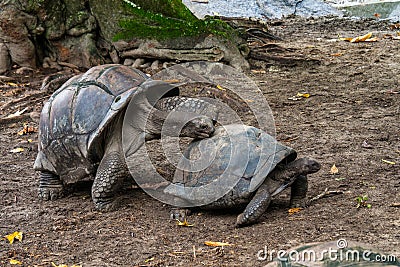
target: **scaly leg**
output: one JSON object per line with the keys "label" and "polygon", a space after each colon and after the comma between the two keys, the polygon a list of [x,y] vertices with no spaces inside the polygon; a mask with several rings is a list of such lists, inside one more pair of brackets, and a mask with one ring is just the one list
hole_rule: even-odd
{"label": "scaly leg", "polygon": [[308,180],[306,175],[299,175],[296,179],[291,186],[291,191],[290,206],[293,207],[304,207],[306,206],[307,198],[308,184]]}
{"label": "scaly leg", "polygon": [[250,202],[246,207],[243,213],[240,214],[237,218],[236,226],[239,227],[255,223],[266,211],[271,201],[271,196],[269,192],[268,184],[262,184],[257,191],[255,195]]}
{"label": "scaly leg", "polygon": [[39,184],[38,197],[43,200],[54,200],[62,197],[63,195],[63,185],[59,177],[59,176],[56,175],[52,173],[44,171],[41,171],[40,176]]}
{"label": "scaly leg", "polygon": [[92,188],[92,199],[95,205],[96,209],[103,211],[109,211],[113,210],[117,207],[116,198],[116,193],[123,183],[125,177],[129,175],[128,169],[121,153],[116,151],[105,154],[98,168],[94,182]]}

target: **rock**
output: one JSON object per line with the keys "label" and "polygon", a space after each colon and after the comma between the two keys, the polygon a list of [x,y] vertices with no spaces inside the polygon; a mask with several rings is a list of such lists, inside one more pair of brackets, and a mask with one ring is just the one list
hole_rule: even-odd
{"label": "rock", "polygon": [[9,52],[7,47],[4,43],[0,43],[0,74],[2,74],[6,72],[10,69],[11,69],[11,62]]}
{"label": "rock", "polygon": [[159,70],[159,60],[157,60],[153,61],[153,62],[150,67],[151,67],[152,70]]}
{"label": "rock", "polygon": [[304,17],[314,17],[332,15],[342,15],[342,12],[327,4],[321,1],[315,0],[284,0],[276,1],[278,0],[269,1],[265,0],[259,2],[260,7],[262,10],[262,14],[269,18],[276,19],[291,15],[296,15]]}
{"label": "rock", "polygon": [[17,74],[22,75],[26,75],[34,72],[34,69],[27,67],[22,67],[18,68],[15,72]]}
{"label": "rock", "polygon": [[116,50],[112,50],[109,54],[111,59],[114,64],[119,64],[120,62],[120,58],[117,51]]}
{"label": "rock", "polygon": [[133,68],[137,68],[144,64],[145,63],[145,59],[141,58],[137,58],[134,62],[132,66]]}
{"label": "rock", "polygon": [[183,3],[198,17],[202,18],[208,15],[220,15],[226,17],[264,18],[267,17],[272,19],[290,15],[297,15],[306,17],[315,16],[337,15],[341,15],[342,13],[331,6],[319,0],[251,0],[247,1],[223,0],[219,0],[211,1],[207,4],[199,3],[195,3],[190,0],[183,0]]}
{"label": "rock", "polygon": [[132,66],[133,65],[135,61],[134,60],[130,58],[125,58],[127,59],[124,59],[123,65],[128,66]]}

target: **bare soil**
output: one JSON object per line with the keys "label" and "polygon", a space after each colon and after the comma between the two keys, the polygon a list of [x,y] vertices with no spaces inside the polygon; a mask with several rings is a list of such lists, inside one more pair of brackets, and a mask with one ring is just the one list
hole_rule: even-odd
{"label": "bare soil", "polygon": [[[95,210],[90,197],[90,187],[55,201],[44,202],[37,199],[38,175],[32,168],[37,151],[37,133],[20,136],[16,133],[21,130],[25,121],[34,126],[38,125],[29,118],[0,124],[0,213],[0,237],[18,231],[23,231],[23,240],[11,244],[5,239],[0,239],[0,266],[10,266],[10,259],[19,260],[25,266],[52,266],[50,263],[89,266],[265,266],[267,261],[258,261],[257,252],[267,247],[271,250],[282,250],[308,242],[337,240],[341,238],[363,242],[400,257],[400,209],[393,204],[400,203],[400,41],[384,38],[385,34],[397,34],[387,23],[372,20],[354,21],[327,18],[314,20],[288,19],[269,23],[270,31],[285,41],[270,41],[279,47],[275,56],[289,58],[289,60],[269,60],[267,64],[261,64],[248,74],[260,87],[274,113],[279,141],[296,149],[300,156],[311,156],[322,162],[322,170],[309,177],[309,197],[315,196],[327,189],[344,193],[313,201],[309,207],[291,216],[288,212],[290,190],[276,198],[258,224],[238,229],[234,225],[238,211],[196,212],[189,219],[193,227],[180,227],[168,218],[170,207],[151,198],[139,189],[125,188],[122,193],[124,205],[116,212],[102,213]],[[36,91],[47,73],[40,71],[26,74],[10,73],[13,83],[1,82],[1,104]],[[0,111],[2,117],[14,113],[19,105],[28,107],[27,112],[40,111],[46,96],[30,99]],[[354,37],[371,32],[380,39],[376,42],[351,43],[338,40],[338,36]],[[206,247],[203,241],[219,241],[234,244],[223,248]],[[372,207],[357,207],[355,197],[368,195],[367,203]],[[310,98],[288,99],[300,92],[309,92]],[[330,173],[333,163],[338,167],[338,173],[334,175]],[[10,153],[16,147],[24,147],[22,153]]]}

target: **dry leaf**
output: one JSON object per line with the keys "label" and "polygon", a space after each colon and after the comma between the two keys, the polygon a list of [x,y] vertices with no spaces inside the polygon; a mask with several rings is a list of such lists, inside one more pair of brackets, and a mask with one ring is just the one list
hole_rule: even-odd
{"label": "dry leaf", "polygon": [[393,165],[397,164],[396,163],[392,161],[387,161],[389,160],[382,159],[382,162]]}
{"label": "dry leaf", "polygon": [[217,85],[216,87],[220,90],[225,91],[227,90],[222,87],[223,86]]}
{"label": "dry leaf", "polygon": [[232,246],[233,244],[221,242],[206,241],[203,243],[207,246],[219,247],[228,246]]}
{"label": "dry leaf", "polygon": [[23,232],[19,232],[17,231],[13,233],[5,236],[5,238],[11,243],[9,244],[13,244],[14,240],[16,239],[20,241],[21,243],[23,236]]}
{"label": "dry leaf", "polygon": [[367,39],[366,38],[365,42],[377,42],[378,41],[378,37],[375,37]]}
{"label": "dry leaf", "polygon": [[374,17],[379,18],[381,17],[381,14],[378,13],[374,13]]}
{"label": "dry leaf", "polygon": [[344,41],[349,41],[349,42],[354,39],[350,37],[346,37],[344,38],[339,38],[339,40]]}
{"label": "dry leaf", "polygon": [[308,98],[311,96],[309,95],[311,94],[307,93],[303,92],[305,93],[296,93],[298,94],[295,96],[301,97]]}
{"label": "dry leaf", "polygon": [[344,55],[341,53],[333,53],[335,54],[331,54],[331,56],[335,56],[338,57]]}
{"label": "dry leaf", "polygon": [[288,211],[289,215],[293,215],[292,214],[300,212],[303,208],[298,207],[296,208],[290,208]]}
{"label": "dry leaf", "polygon": [[331,168],[330,173],[333,174],[337,174],[339,171],[337,167],[336,167],[334,163],[333,166]]}
{"label": "dry leaf", "polygon": [[251,70],[252,73],[259,74],[264,74],[267,72],[264,70],[256,70],[255,69]]}
{"label": "dry leaf", "polygon": [[366,35],[360,36],[353,38],[345,37],[347,38],[339,38],[339,40],[346,41],[348,41],[352,43],[365,42],[373,42],[379,40],[376,37],[372,38],[372,32],[368,33]]}
{"label": "dry leaf", "polygon": [[195,224],[189,224],[185,218],[183,222],[181,222],[181,221],[177,219],[177,225],[180,226],[187,227],[191,227]]}
{"label": "dry leaf", "polygon": [[22,265],[22,262],[19,261],[14,259],[10,259],[10,261],[9,261],[11,265]]}
{"label": "dry leaf", "polygon": [[28,125],[30,124],[24,123],[23,129],[18,132],[17,134],[20,135],[25,135],[29,133],[37,133],[38,131],[39,130],[35,127]]}
{"label": "dry leaf", "polygon": [[10,86],[14,86],[15,87],[19,85],[16,83],[10,82],[5,83]]}
{"label": "dry leaf", "polygon": [[[54,267],[68,267],[68,265],[64,264],[57,265],[53,262],[51,262],[51,265]],[[82,267],[82,265],[73,265],[70,267]]]}
{"label": "dry leaf", "polygon": [[9,261],[11,265],[22,265],[22,262],[19,261],[14,259],[10,259],[10,261]]}
{"label": "dry leaf", "polygon": [[370,38],[372,37],[372,32],[368,33],[366,35],[360,36],[354,38],[349,42],[354,43],[361,42],[365,41]]}
{"label": "dry leaf", "polygon": [[24,151],[24,149],[20,147],[10,150],[11,153],[19,153]]}
{"label": "dry leaf", "polygon": [[144,261],[146,263],[151,262],[149,261],[154,261],[155,258],[153,257],[151,258],[149,258]]}
{"label": "dry leaf", "polygon": [[181,81],[177,79],[171,79],[169,80],[163,80],[164,82],[169,83],[178,83]]}

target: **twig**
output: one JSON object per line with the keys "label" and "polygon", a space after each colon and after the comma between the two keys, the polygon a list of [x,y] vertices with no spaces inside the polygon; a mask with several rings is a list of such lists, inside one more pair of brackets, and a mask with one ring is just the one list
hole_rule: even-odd
{"label": "twig", "polygon": [[195,260],[196,258],[196,249],[194,244],[193,246],[193,256]]}
{"label": "twig", "polygon": [[393,203],[389,206],[391,207],[395,207],[399,208],[400,206],[400,202],[396,203]]}
{"label": "twig", "polygon": [[0,109],[0,110],[4,110],[19,103],[26,101],[26,102],[30,102],[31,99],[42,97],[48,94],[48,92],[42,91],[36,91],[34,92],[29,94],[23,97],[16,99],[14,99],[4,104]]}
{"label": "twig", "polygon": [[309,200],[307,204],[308,205],[312,202],[320,199],[323,198],[336,195],[345,193],[342,191],[328,191],[328,189],[327,187],[324,191],[324,192],[321,193]]}
{"label": "twig", "polygon": [[10,117],[0,118],[0,125],[13,123],[28,119],[30,119],[31,121],[30,114],[28,113],[26,114],[24,114],[16,116]]}

